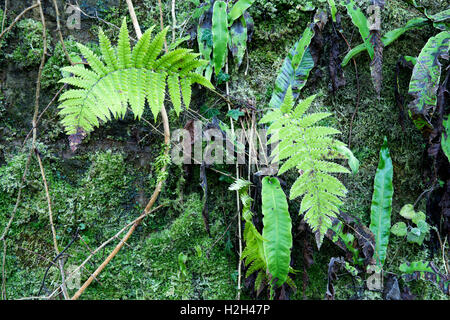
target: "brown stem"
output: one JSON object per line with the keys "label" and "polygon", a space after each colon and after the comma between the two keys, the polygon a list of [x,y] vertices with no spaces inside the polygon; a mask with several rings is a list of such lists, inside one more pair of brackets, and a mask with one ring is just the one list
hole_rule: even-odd
{"label": "brown stem", "polygon": [[[160,22],[161,30],[165,29],[164,28],[163,18],[163,14],[161,0],[158,0],[159,9],[160,13]],[[167,42],[165,38],[164,42],[165,46],[165,50],[167,53],[168,49]],[[130,1],[132,0],[128,0]]]}
{"label": "brown stem", "polygon": [[[82,286],[74,295],[71,299],[74,300],[78,299],[85,290],[115,256],[120,250],[131,236],[140,223],[149,213],[152,207],[156,201],[161,191],[164,181],[165,180],[158,181],[158,183],[144,211],[144,213],[132,226],[124,237],[98,268],[94,272]],[[164,105],[161,110],[161,115],[164,128],[165,156],[169,156],[170,144],[170,130],[168,117]],[[134,12],[134,8],[131,0],[127,0],[127,3],[131,18],[135,27],[136,34],[140,37],[141,33],[138,21]],[[163,173],[167,170],[167,165],[164,165],[160,172]],[[161,20],[162,28],[164,23]],[[160,6],[160,10],[162,13],[161,4]],[[166,51],[167,53],[167,46]]]}
{"label": "brown stem", "polygon": [[74,65],[73,61],[71,59],[64,42],[61,30],[60,21],[59,9],[56,0],[53,0],[53,4],[55,9],[56,19],[57,26],[57,30],[62,47],[63,50],[68,61],[71,65]]}

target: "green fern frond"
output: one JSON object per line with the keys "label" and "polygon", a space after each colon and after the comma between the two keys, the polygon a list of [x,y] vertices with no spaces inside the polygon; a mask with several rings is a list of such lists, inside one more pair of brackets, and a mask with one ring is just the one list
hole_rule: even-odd
{"label": "green fern frond", "polygon": [[[237,179],[229,188],[230,191],[238,191],[242,206],[242,217],[245,221],[245,224],[243,234],[243,238],[245,243],[245,247],[241,255],[241,260],[244,260],[244,263],[247,268],[246,277],[248,277],[258,271],[258,277],[262,277],[261,281],[268,283],[266,272],[267,268],[267,261],[264,252],[264,245],[263,247],[264,239],[258,230],[257,230],[252,221],[252,216],[251,207],[253,200],[249,195],[248,192],[252,182],[242,179]],[[258,290],[258,286],[255,285],[255,289]]]}
{"label": "green fern frond", "polygon": [[61,95],[60,99],[59,112],[67,134],[75,134],[80,127],[86,132],[92,131],[102,123],[115,118],[124,117],[129,106],[136,118],[140,118],[144,111],[145,104],[148,103],[156,121],[157,116],[163,107],[167,86],[175,111],[179,115],[181,111],[182,98],[187,109],[191,100],[192,92],[191,85],[197,83],[212,89],[212,84],[206,79],[199,75],[191,72],[194,67],[204,63],[198,59],[198,54],[193,53],[188,49],[177,49],[161,55],[161,53],[168,28],[164,29],[151,40],[151,34],[153,27],[146,31],[131,51],[129,36],[125,18],[123,20],[116,49],[112,46],[110,41],[101,29],[99,33],[99,40],[102,56],[98,57],[88,48],[81,44],[77,44],[89,67],[78,65],[62,68],[69,76],[59,81],[72,87]]}
{"label": "green fern frond", "polygon": [[331,174],[340,173],[349,173],[348,169],[337,163],[330,161],[338,156],[340,147],[346,145],[332,137],[340,132],[333,128],[318,125],[320,121],[332,115],[324,112],[304,114],[316,96],[312,96],[302,101],[294,108],[294,101],[291,89],[288,89],[282,105],[279,109],[275,109],[267,114],[261,119],[260,123],[270,123],[267,133],[272,135],[268,143],[280,142],[272,152],[273,162],[285,160],[278,173],[279,175],[291,169],[296,168],[300,175],[291,187],[290,194],[291,200],[302,196],[299,214],[305,214],[304,218],[316,235],[316,241],[319,248],[328,229],[332,226],[331,218],[336,217],[347,191],[344,185]]}

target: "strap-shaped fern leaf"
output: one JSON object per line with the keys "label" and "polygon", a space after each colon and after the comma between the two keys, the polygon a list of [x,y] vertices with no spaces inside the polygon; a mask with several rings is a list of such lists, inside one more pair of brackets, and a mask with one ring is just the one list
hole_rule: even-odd
{"label": "strap-shaped fern leaf", "polygon": [[268,240],[263,243],[268,269],[272,277],[272,285],[281,286],[286,280],[288,275],[291,258],[292,239],[292,235],[291,231],[292,227],[291,219],[289,213],[286,197],[280,185],[279,180],[273,177],[265,177],[262,181],[262,211],[264,215],[263,221],[264,227],[262,237]]}
{"label": "strap-shaped fern leaf", "polygon": [[131,51],[129,36],[125,18],[120,30],[117,47],[115,49],[101,29],[99,33],[99,40],[102,57],[98,57],[88,48],[82,44],[78,44],[81,53],[88,63],[89,67],[78,65],[66,67],[61,69],[71,75],[59,81],[73,87],[60,96],[59,112],[67,134],[75,134],[80,128],[89,133],[102,122],[111,121],[111,114],[115,118],[124,117],[129,105],[136,118],[140,118],[144,111],[146,101],[156,119],[163,106],[167,83],[170,98],[177,114],[181,113],[182,99],[187,109],[191,100],[191,87],[194,82],[206,87],[213,88],[209,80],[193,72],[197,68],[207,63],[207,61],[199,60],[198,55],[187,49],[176,49],[161,56],[161,52],[168,29],[160,31],[152,40],[151,35],[153,27],[147,30]]}
{"label": "strap-shaped fern leaf", "polygon": [[246,277],[258,272],[254,287],[258,294],[263,289],[265,284],[271,284],[271,292],[275,285],[280,286],[285,282],[290,286],[295,289],[295,284],[288,275],[289,272],[294,273],[296,271],[289,266],[290,256],[290,250],[292,246],[291,222],[287,208],[286,198],[283,204],[279,194],[284,194],[279,185],[273,184],[274,190],[271,186],[263,188],[263,200],[264,226],[263,233],[269,239],[264,239],[251,220],[254,214],[250,211],[253,200],[248,193],[251,182],[241,179],[237,179],[229,188],[229,190],[238,191],[242,206],[242,217],[245,222],[243,237],[245,243],[245,247],[241,255],[241,259],[245,261],[245,265],[247,268]]}
{"label": "strap-shaped fern leaf", "polygon": [[293,109],[294,101],[291,88],[289,88],[280,109],[274,109],[261,119],[261,123],[270,123],[268,134],[272,135],[268,143],[280,142],[272,152],[274,162],[285,160],[278,173],[279,175],[295,167],[300,175],[292,186],[290,192],[290,200],[301,197],[300,214],[305,214],[305,219],[316,235],[316,241],[319,248],[327,231],[332,225],[331,217],[336,217],[343,198],[347,191],[344,185],[335,177],[330,174],[337,173],[350,173],[347,169],[339,164],[331,161],[333,158],[342,157],[338,149],[345,144],[331,137],[341,132],[333,128],[317,125],[319,121],[330,116],[330,113],[320,113],[304,114],[316,96],[310,97],[302,101]]}

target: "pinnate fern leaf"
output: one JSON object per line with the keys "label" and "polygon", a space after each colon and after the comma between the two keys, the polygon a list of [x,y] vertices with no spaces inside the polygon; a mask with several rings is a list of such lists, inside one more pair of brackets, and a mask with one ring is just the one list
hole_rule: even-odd
{"label": "pinnate fern leaf", "polygon": [[345,186],[332,173],[349,173],[348,169],[330,160],[342,156],[339,148],[346,145],[333,137],[340,132],[336,129],[318,125],[320,121],[330,116],[330,113],[320,113],[304,114],[316,96],[310,97],[293,106],[294,102],[291,89],[288,89],[280,108],[275,108],[264,116],[260,122],[270,124],[268,131],[271,136],[268,143],[279,142],[278,146],[272,150],[273,162],[285,160],[278,173],[279,175],[294,167],[298,170],[299,176],[290,189],[290,200],[302,197],[299,214],[305,214],[304,218],[315,234],[318,247],[320,248],[325,234],[332,224],[332,218],[338,214],[340,205],[347,192]]}
{"label": "pinnate fern leaf", "polygon": [[181,96],[187,108],[190,104],[192,93],[191,86],[196,83],[212,89],[213,87],[209,80],[193,72],[194,69],[207,62],[198,59],[198,55],[187,49],[176,49],[165,54],[161,54],[168,28],[164,29],[151,39],[152,28],[146,31],[131,51],[129,36],[125,18],[120,29],[117,48],[114,48],[102,30],[99,31],[99,40],[102,56],[98,57],[88,48],[81,44],[77,44],[89,67],[78,65],[62,68],[68,76],[59,81],[73,87],[62,94],[59,100],[59,105],[61,120],[67,134],[74,134],[81,128],[87,133],[92,131],[102,123],[115,118],[124,117],[129,107],[137,119],[141,117],[147,102],[154,116],[155,121],[164,104],[165,95],[167,86],[172,103],[177,114],[181,113]]}

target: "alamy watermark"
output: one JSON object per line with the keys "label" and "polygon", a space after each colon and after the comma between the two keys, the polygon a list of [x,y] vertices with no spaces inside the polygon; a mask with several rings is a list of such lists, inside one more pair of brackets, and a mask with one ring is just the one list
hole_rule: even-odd
{"label": "alamy watermark", "polygon": [[66,23],[67,28],[73,30],[73,29],[77,29],[77,30],[81,29],[81,11],[79,7],[75,5],[69,4],[64,12],[68,15]]}

